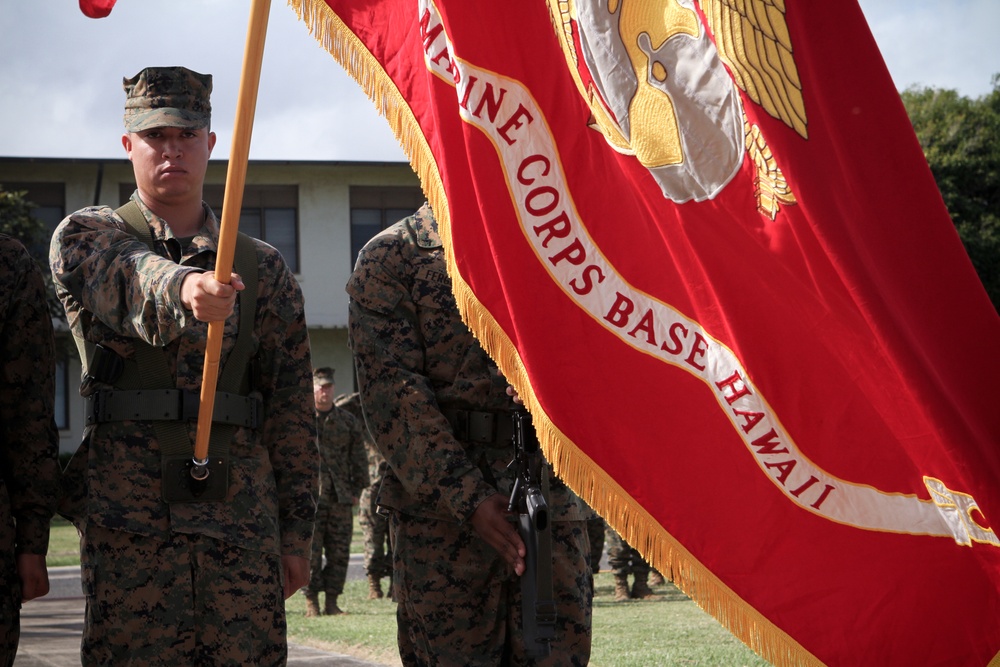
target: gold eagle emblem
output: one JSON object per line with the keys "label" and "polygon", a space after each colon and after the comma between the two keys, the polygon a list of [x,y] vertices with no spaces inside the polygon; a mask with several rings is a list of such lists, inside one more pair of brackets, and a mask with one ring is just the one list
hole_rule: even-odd
{"label": "gold eagle emblem", "polygon": [[728,65],[736,85],[773,117],[781,120],[804,138],[808,138],[806,114],[802,91],[785,17],[785,0],[698,0],[705,15],[721,59]]}
{"label": "gold eagle emblem", "polygon": [[[580,93],[592,111],[590,127],[602,133],[614,150],[634,156],[658,180],[665,196],[678,202],[713,198],[733,175],[734,147],[747,152],[755,166],[758,210],[774,219],[780,204],[791,204],[795,201],[758,127],[749,123],[738,97],[723,89],[737,87],[769,114],[808,139],[805,105],[787,25],[783,0],[698,0],[715,43],[706,37],[697,14],[696,0],[547,0],[568,65]],[[697,151],[686,147],[697,136]]]}

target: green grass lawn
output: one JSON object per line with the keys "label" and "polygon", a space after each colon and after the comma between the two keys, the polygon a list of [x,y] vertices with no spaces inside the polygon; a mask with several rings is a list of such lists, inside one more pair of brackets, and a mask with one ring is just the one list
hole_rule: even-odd
{"label": "green grass lawn", "polygon": [[[655,598],[639,601],[613,602],[614,581],[611,573],[603,572],[595,577],[595,595],[593,615],[593,641],[591,663],[594,667],[651,667],[662,666],[755,667],[768,665],[671,584],[655,588]],[[400,665],[396,649],[395,604],[388,600],[367,600],[367,581],[349,581],[338,605],[348,613],[342,616],[305,619],[305,598],[298,593],[287,602],[289,638],[294,642],[326,649],[386,665]],[[53,521],[48,560],[48,566],[79,564],[79,543],[75,528],[61,518]],[[360,530],[356,520],[352,553],[362,552]]]}
{"label": "green grass lawn", "polygon": [[57,516],[53,520],[51,525],[49,547],[46,562],[49,567],[72,565],[76,565],[80,563],[79,544],[79,536],[74,526],[64,519]]}
{"label": "green grass lawn", "polygon": [[[637,667],[672,666],[736,667],[768,665],[678,590],[670,584],[655,588],[656,597],[646,600],[613,602],[614,581],[609,571],[596,576],[591,665],[595,667]],[[367,582],[350,581],[338,603],[348,614],[334,617],[306,618],[304,597],[298,593],[287,603],[289,636],[293,641],[388,665],[399,665],[395,636],[395,605],[390,600],[367,600]]]}

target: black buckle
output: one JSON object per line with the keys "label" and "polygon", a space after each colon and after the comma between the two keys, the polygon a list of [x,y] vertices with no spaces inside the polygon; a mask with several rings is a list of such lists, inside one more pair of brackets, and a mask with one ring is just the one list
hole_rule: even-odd
{"label": "black buckle", "polygon": [[100,416],[103,414],[106,392],[98,390],[86,399],[85,421],[88,426],[103,421]]}
{"label": "black buckle", "polygon": [[557,620],[557,610],[554,601],[539,601],[535,603],[535,609],[536,621],[539,625],[550,626],[554,627]]}
{"label": "black buckle", "polygon": [[261,428],[263,424],[263,418],[262,401],[250,397],[248,400],[250,404],[250,411],[251,423],[250,428],[255,430]]}
{"label": "black buckle", "polygon": [[453,429],[454,436],[461,441],[492,445],[503,445],[509,442],[513,434],[513,426],[508,417],[509,413],[502,411],[486,411],[451,409],[447,409],[443,411]]}
{"label": "black buckle", "polygon": [[452,424],[455,433],[454,434],[457,439],[463,441],[469,439],[469,413],[465,410],[455,410],[454,417]]}
{"label": "black buckle", "polygon": [[179,416],[181,421],[197,421],[200,410],[200,393],[185,389],[179,391]]}
{"label": "black buckle", "polygon": [[496,426],[496,418],[493,413],[477,411],[470,411],[468,414],[468,440],[477,443],[491,444],[495,442]]}
{"label": "black buckle", "polygon": [[124,361],[116,352],[100,344],[96,344],[87,365],[87,377],[108,384],[114,384],[124,371]]}

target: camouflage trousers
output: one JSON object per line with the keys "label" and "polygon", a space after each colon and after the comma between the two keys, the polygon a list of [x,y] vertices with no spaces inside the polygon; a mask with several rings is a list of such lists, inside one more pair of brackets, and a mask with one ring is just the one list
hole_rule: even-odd
{"label": "camouflage trousers", "polygon": [[[353,520],[352,505],[344,503],[322,503],[317,510],[310,563],[310,580],[304,592],[308,594],[324,593],[329,596],[338,596],[343,592],[350,558],[350,546],[353,529]],[[325,566],[323,562],[324,552],[326,556]]]}
{"label": "camouflage trousers", "polygon": [[392,576],[392,552],[389,539],[389,526],[387,518],[377,512],[377,497],[378,485],[373,485],[362,490],[360,497],[359,521],[364,539],[364,561],[366,574],[378,578]]}
{"label": "camouflage trousers", "polygon": [[552,523],[553,563],[552,574],[553,592],[557,607],[556,635],[550,656],[533,661],[523,651],[520,581],[498,553],[475,534],[470,524],[418,518],[394,512],[389,516],[393,539],[393,584],[397,599],[397,638],[403,666],[482,667],[537,665],[549,667],[587,665],[590,657],[593,577],[588,565],[589,544],[584,521]]}
{"label": "camouflage trousers", "polygon": [[608,525],[606,532],[606,538],[609,566],[615,575],[635,575],[643,580],[649,575],[651,567],[646,560],[613,529]]}
{"label": "camouflage trousers", "polygon": [[285,665],[287,654],[283,585],[280,556],[241,549],[205,536],[177,534],[166,540],[88,525],[81,540],[82,582],[87,602],[81,652],[82,665],[160,665],[174,667],[182,665]]}
{"label": "camouflage trousers", "polygon": [[20,613],[21,601],[20,584],[13,561],[13,546],[11,546],[9,555],[4,553],[3,564],[0,573],[0,667],[9,667],[13,664],[19,642],[20,626]]}
{"label": "camouflage trousers", "polygon": [[599,572],[605,544],[605,534],[606,524],[603,518],[595,513],[592,517],[588,518],[586,522],[588,535],[590,542],[590,560],[592,571],[596,574]]}

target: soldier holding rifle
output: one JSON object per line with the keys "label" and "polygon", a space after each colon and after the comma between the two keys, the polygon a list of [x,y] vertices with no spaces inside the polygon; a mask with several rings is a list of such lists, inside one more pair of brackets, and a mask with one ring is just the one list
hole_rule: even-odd
{"label": "soldier holding rifle", "polygon": [[527,551],[515,523],[516,515],[508,510],[513,484],[513,403],[506,393],[507,383],[461,319],[452,291],[436,221],[428,204],[372,239],[362,251],[347,287],[350,298],[350,336],[357,366],[362,402],[370,431],[389,466],[377,503],[389,512],[393,543],[393,588],[397,600],[398,644],[403,665],[585,665],[590,657],[592,575],[587,563],[588,542],[582,509],[567,487],[544,467],[543,488],[547,487],[547,517],[550,521],[552,599],[555,603],[554,635],[547,656],[531,657],[524,642],[520,577],[525,573]]}

